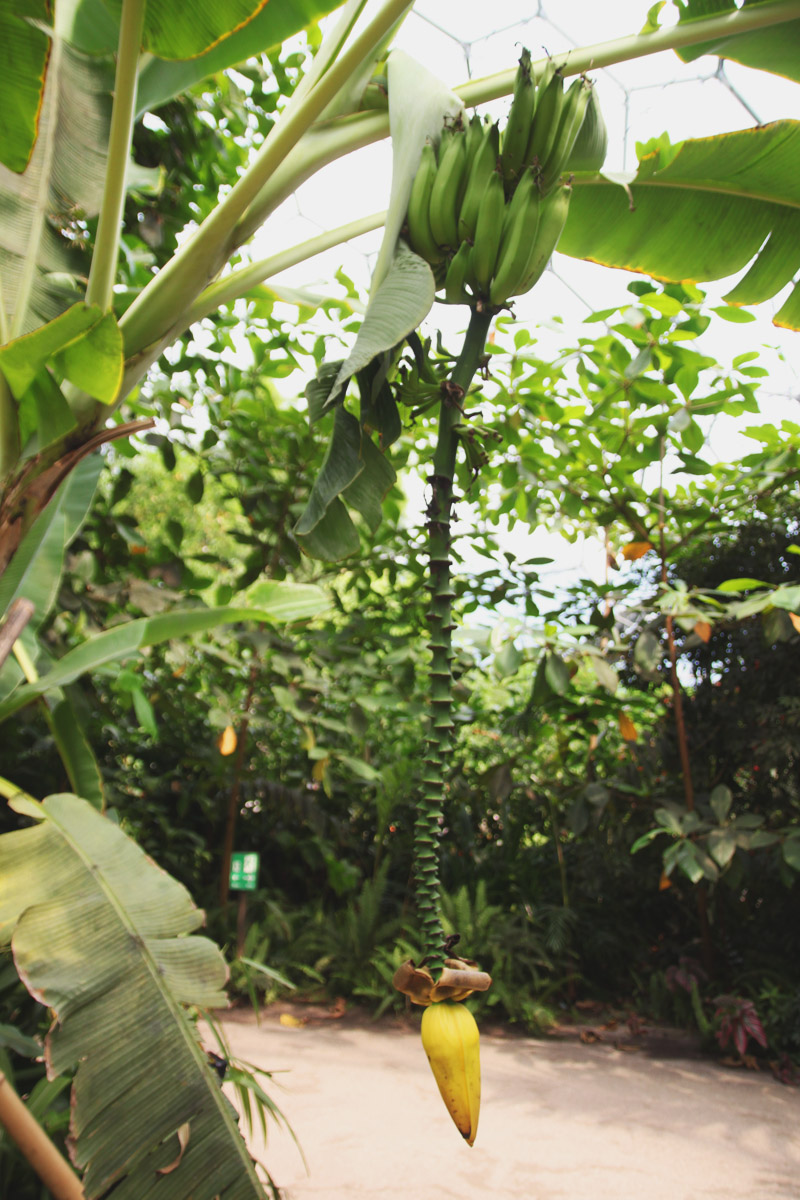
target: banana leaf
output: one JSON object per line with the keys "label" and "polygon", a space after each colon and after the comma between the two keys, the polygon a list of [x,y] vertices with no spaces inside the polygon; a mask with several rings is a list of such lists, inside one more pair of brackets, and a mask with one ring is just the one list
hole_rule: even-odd
{"label": "banana leaf", "polygon": [[36,139],[49,45],[48,36],[38,24],[47,21],[47,0],[11,0],[0,6],[0,110],[5,115],[0,130],[0,161],[12,171],[21,172],[27,165]]}
{"label": "banana leaf", "polygon": [[[765,126],[671,145],[666,135],[641,147],[637,173],[628,175],[576,175],[568,220],[557,249],[571,256],[651,275],[657,279],[705,281],[727,277],[749,268],[725,298],[731,304],[758,304],[777,294],[800,270],[800,173],[796,167],[800,150],[800,121],[782,120]],[[795,287],[774,318],[774,324],[800,330],[800,286]]]}
{"label": "banana leaf", "polygon": [[49,1077],[75,1069],[68,1146],[82,1177],[86,1200],[94,1200],[112,1189],[115,1200],[215,1200],[254,1200],[265,1195],[237,1126],[235,1113],[220,1088],[184,1006],[212,1007],[225,1004],[226,967],[218,948],[208,939],[191,935],[205,920],[182,885],[163,872],[117,826],[75,795],[60,793],[40,803],[18,796],[11,806],[36,824],[0,837],[0,875],[5,883],[0,900],[0,943],[11,944],[18,973],[32,995],[56,1014],[44,1048]]}
{"label": "banana leaf", "polygon": [[0,703],[0,722],[43,694],[65,687],[83,675],[111,663],[133,655],[144,648],[175,638],[183,638],[224,624],[249,621],[268,622],[304,619],[317,615],[328,607],[329,601],[321,589],[315,586],[269,581],[258,585],[253,593],[257,607],[229,606],[172,610],[166,613],[126,622],[92,637],[63,656],[52,669],[35,681],[20,685]]}
{"label": "banana leaf", "polygon": [[[57,226],[78,213],[88,218],[97,214],[102,200],[113,83],[113,75],[107,61],[89,59],[56,36],[51,51],[36,144],[27,169],[20,176],[0,165],[0,279],[2,283],[2,301],[9,319],[22,307],[24,318],[14,332],[26,332],[55,317],[81,296],[78,277],[85,273],[85,258],[58,235]],[[27,282],[32,277],[30,293]]]}
{"label": "banana leaf", "polygon": [[[800,19],[743,34],[735,34],[675,51],[684,62],[691,62],[704,55],[713,55],[732,60],[749,67],[764,70],[800,82]],[[707,17],[736,12],[738,6],[735,0],[681,0],[680,24]],[[756,7],[760,0],[745,0],[744,8]]]}

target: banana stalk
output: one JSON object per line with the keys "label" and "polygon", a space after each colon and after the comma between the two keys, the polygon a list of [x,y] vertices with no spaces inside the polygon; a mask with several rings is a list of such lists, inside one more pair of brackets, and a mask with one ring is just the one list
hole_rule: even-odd
{"label": "banana stalk", "polygon": [[439,839],[445,778],[452,742],[452,602],[454,595],[451,578],[450,531],[456,456],[459,439],[457,429],[462,420],[461,404],[481,360],[493,313],[473,308],[463,347],[450,379],[444,386],[440,406],[438,439],[430,479],[431,495],[427,511],[431,600],[427,618],[430,636],[430,714],[423,771],[424,796],[418,810],[414,833],[416,897],[426,963],[434,979],[438,978],[445,964],[446,953],[439,909]]}

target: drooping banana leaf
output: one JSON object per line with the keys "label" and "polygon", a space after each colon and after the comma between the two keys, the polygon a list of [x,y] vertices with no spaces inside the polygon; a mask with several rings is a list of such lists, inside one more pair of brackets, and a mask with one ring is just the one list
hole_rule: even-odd
{"label": "drooping banana leaf", "polygon": [[[800,267],[800,171],[796,168],[800,151],[800,121],[783,120],[761,127],[671,145],[666,135],[641,147],[638,171],[628,176],[576,175],[569,216],[558,250],[569,255],[670,280],[707,281],[731,276],[749,266],[748,272],[725,297],[732,304],[756,304],[770,298],[790,282]],[[774,319],[774,324],[800,329],[800,285],[792,291]]]}
{"label": "drooping banana leaf", "polygon": [[47,20],[47,0],[12,0],[0,6],[0,110],[4,114],[0,129],[0,162],[12,171],[19,172],[26,169],[35,141],[49,49],[49,38],[38,23]]}
{"label": "drooping banana leaf", "polygon": [[[227,969],[218,948],[206,938],[191,936],[205,920],[182,885],[161,870],[115,825],[78,797],[62,793],[39,803],[20,796],[11,806],[37,824],[0,837],[0,941],[11,944],[18,973],[32,995],[56,1014],[44,1048],[51,1077],[77,1067],[73,1085],[69,1147],[75,1165],[85,1172],[83,1184],[87,1200],[94,1200],[113,1188],[114,1200],[215,1200],[261,1200],[264,1194],[228,1103],[210,1067],[184,1006],[224,1006]],[[178,1134],[189,1139],[182,1153]]]}
{"label": "drooping banana leaf", "polygon": [[[800,20],[793,20],[748,33],[725,37],[678,50],[679,57],[685,62],[690,62],[704,55],[715,55],[738,62],[746,66],[768,71],[800,82]],[[739,7],[735,0],[681,0],[680,24],[707,17],[736,12]],[[757,7],[759,0],[745,0],[744,8]]]}
{"label": "drooping banana leaf", "polygon": [[[216,0],[206,5],[206,36],[196,18],[196,8],[178,0],[155,4],[150,0],[146,8],[144,38],[147,55],[140,72],[137,101],[139,115],[160,105],[204,79],[281,43],[338,7],[342,0],[271,0],[266,4],[257,0]],[[68,35],[70,42],[88,53],[108,54],[116,51],[119,29],[119,5],[113,14],[103,0],[80,0],[74,6]]]}
{"label": "drooping banana leaf", "polygon": [[[13,334],[25,332],[53,318],[81,296],[76,278],[86,271],[83,257],[58,234],[58,224],[78,215],[92,217],[98,212],[102,198],[113,81],[109,65],[103,60],[93,60],[69,47],[60,37],[53,38],[37,141],[27,169],[20,176],[0,165],[0,298]],[[23,311],[18,328],[10,323],[20,307]]]}

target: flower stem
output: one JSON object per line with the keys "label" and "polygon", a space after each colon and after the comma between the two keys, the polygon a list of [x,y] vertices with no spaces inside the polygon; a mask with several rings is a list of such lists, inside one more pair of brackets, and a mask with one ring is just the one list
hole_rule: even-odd
{"label": "flower stem", "polygon": [[431,496],[427,511],[431,600],[427,618],[430,634],[430,715],[423,775],[423,798],[418,809],[414,835],[416,896],[426,962],[435,979],[444,965],[445,955],[439,905],[439,833],[443,806],[445,769],[452,742],[452,590],[450,552],[453,487],[458,441],[454,428],[462,419],[461,403],[483,356],[486,338],[494,313],[472,309],[464,344],[451,376],[443,386],[440,405],[438,437],[430,480]]}

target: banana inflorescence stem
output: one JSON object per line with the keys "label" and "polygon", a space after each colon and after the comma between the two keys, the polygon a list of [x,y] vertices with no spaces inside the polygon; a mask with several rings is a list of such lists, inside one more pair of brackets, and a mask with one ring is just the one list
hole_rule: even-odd
{"label": "banana inflorescence stem", "polygon": [[427,617],[430,634],[430,716],[423,776],[423,799],[417,813],[414,836],[416,895],[426,963],[434,979],[438,978],[446,956],[439,906],[439,835],[444,793],[444,775],[452,740],[452,599],[450,552],[453,485],[458,445],[456,426],[462,422],[462,402],[482,359],[494,310],[473,308],[462,349],[449,380],[443,385],[437,444],[430,479],[431,495],[427,510],[431,601]]}

